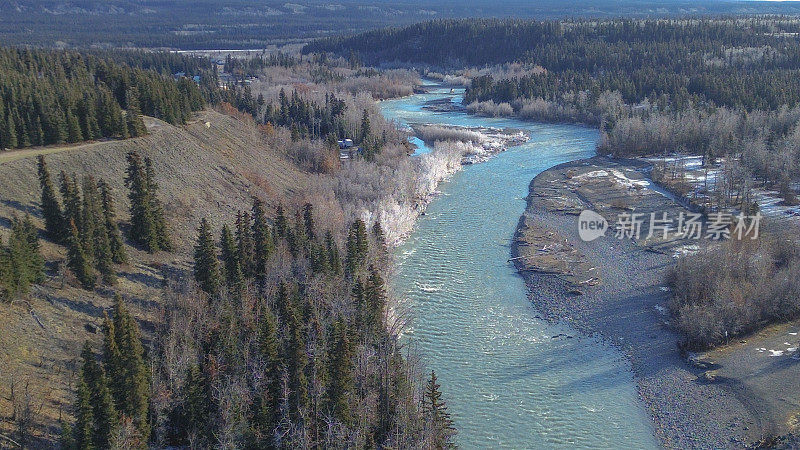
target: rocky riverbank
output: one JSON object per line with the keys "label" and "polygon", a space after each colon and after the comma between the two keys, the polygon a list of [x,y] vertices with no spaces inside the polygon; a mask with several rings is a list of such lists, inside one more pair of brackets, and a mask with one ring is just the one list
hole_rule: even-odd
{"label": "rocky riverbank", "polygon": [[[531,183],[527,209],[520,220],[512,248],[512,259],[526,282],[531,300],[543,315],[552,320],[566,320],[584,333],[600,335],[623,350],[630,358],[641,398],[653,417],[657,438],[667,448],[741,448],[770,435],[791,431],[791,422],[797,419],[789,412],[798,405],[787,383],[795,387],[798,377],[787,374],[792,361],[755,357],[759,349],[769,347],[779,334],[789,342],[793,326],[750,339],[703,355],[682,355],[677,346],[679,338],[670,328],[666,309],[669,293],[664,283],[665,271],[673,264],[675,256],[691,249],[694,242],[664,239],[656,233],[648,239],[649,228],[642,228],[640,239],[616,239],[615,220],[622,213],[666,213],[673,218],[684,209],[670,198],[650,188],[650,181],[642,175],[642,163],[629,161],[625,163],[599,157],[558,166],[540,174]],[[596,211],[610,223],[606,236],[585,243],[578,235],[577,215],[584,209]]]}
{"label": "rocky riverbank", "polygon": [[[418,164],[413,182],[416,192],[412,201],[398,202],[391,198],[387,199],[378,213],[378,217],[366,216],[362,218],[368,223],[375,219],[379,220],[384,227],[387,234],[387,241],[390,246],[399,245],[413,230],[417,220],[438,193],[438,185],[460,170],[465,165],[481,163],[512,146],[520,145],[529,139],[529,135],[522,131],[517,130],[482,127],[465,127],[434,125],[413,125],[414,130],[428,143],[433,146],[433,151],[419,156],[415,164]],[[434,135],[442,139],[432,139]]]}

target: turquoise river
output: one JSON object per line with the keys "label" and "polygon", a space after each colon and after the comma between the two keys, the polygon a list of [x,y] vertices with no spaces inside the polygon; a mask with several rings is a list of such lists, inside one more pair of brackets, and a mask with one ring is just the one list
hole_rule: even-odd
{"label": "turquoise river", "polygon": [[[508,261],[512,234],[523,211],[529,183],[540,172],[560,163],[593,156],[598,133],[595,129],[571,125],[541,124],[508,119],[476,117],[460,112],[431,112],[422,107],[428,100],[448,98],[459,102],[464,90],[452,90],[428,83],[429,93],[380,102],[384,115],[404,126],[410,123],[437,123],[467,126],[509,127],[526,130],[532,138],[525,144],[513,147],[483,163],[468,166],[440,186],[441,195],[432,202],[409,238],[395,250],[397,269],[391,281],[391,290],[411,317],[403,340],[420,354],[425,368],[436,371],[458,431],[457,442],[461,448],[656,448],[652,424],[638,397],[630,366],[622,353],[594,338],[581,336],[568,326],[540,320],[526,296],[525,284]],[[419,152],[429,151],[417,139],[411,141],[420,144]]]}

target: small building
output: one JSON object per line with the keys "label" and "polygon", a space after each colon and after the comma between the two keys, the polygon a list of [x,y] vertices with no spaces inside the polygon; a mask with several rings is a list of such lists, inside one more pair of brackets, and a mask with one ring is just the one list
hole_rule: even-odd
{"label": "small building", "polygon": [[338,141],[339,147],[341,150],[348,149],[352,148],[354,144],[353,143],[352,139],[344,139]]}

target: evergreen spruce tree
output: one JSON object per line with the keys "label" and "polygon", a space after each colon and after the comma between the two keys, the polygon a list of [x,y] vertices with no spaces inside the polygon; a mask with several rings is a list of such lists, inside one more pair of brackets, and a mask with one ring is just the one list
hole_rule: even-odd
{"label": "evergreen spruce tree", "polygon": [[27,267],[26,272],[30,283],[42,283],[45,279],[44,266],[45,262],[40,251],[40,245],[38,237],[38,232],[30,217],[26,214],[23,219],[13,218],[12,225],[11,242],[19,242],[24,249],[23,253],[25,256],[23,260]]}
{"label": "evergreen spruce tree", "polygon": [[148,158],[144,160],[133,150],[127,155],[128,165],[126,183],[130,190],[129,195],[131,206],[131,239],[152,253],[160,250],[171,251],[172,245],[164,216],[163,208],[157,196],[157,185],[154,179],[152,164]]}
{"label": "evergreen spruce tree", "polygon": [[12,218],[12,227],[8,245],[4,247],[0,241],[0,300],[9,301],[20,296],[27,295],[30,289],[30,285],[44,281],[44,261],[40,253],[36,229],[27,215],[23,220],[16,217]]}
{"label": "evergreen spruce tree", "polygon": [[258,199],[254,197],[253,210],[253,232],[254,260],[255,274],[261,277],[265,273],[267,262],[270,256],[274,251],[274,242],[269,225],[266,220],[266,216],[263,207],[263,203]]}
{"label": "evergreen spruce tree", "polygon": [[275,306],[276,306],[278,315],[283,323],[288,323],[289,315],[293,313],[293,305],[289,294],[289,290],[285,282],[281,281],[278,284],[277,294],[275,300]]}
{"label": "evergreen spruce tree", "polygon": [[137,152],[130,152],[127,156],[128,163],[126,183],[130,191],[129,196],[131,207],[131,239],[153,252],[157,251],[157,239],[155,232],[151,208],[150,195],[143,161]]}
{"label": "evergreen spruce tree", "polygon": [[454,448],[453,438],[455,434],[455,430],[453,423],[442,396],[435,372],[431,370],[431,376],[428,382],[423,396],[422,409],[426,422],[431,434],[431,438],[430,447],[436,449],[445,449]]}
{"label": "evergreen spruce tree", "polygon": [[237,246],[232,233],[227,225],[224,225],[222,229],[220,243],[222,262],[223,260],[226,283],[229,289],[235,292],[241,292],[243,288],[244,278],[241,267],[241,264],[238,255]]}
{"label": "evergreen spruce tree", "polygon": [[59,440],[60,447],[64,450],[77,450],[77,446],[74,437],[73,428],[67,421],[60,421],[61,429],[61,434]]}
{"label": "evergreen spruce tree", "polygon": [[67,136],[66,140],[70,143],[74,143],[82,141],[84,139],[78,119],[72,112],[68,111],[66,115]]}
{"label": "evergreen spruce tree", "polygon": [[41,201],[42,215],[44,219],[46,234],[54,241],[60,243],[65,243],[68,235],[68,230],[65,224],[60,204],[46,163],[44,157],[40,155],[38,158],[38,173],[41,189]]}
{"label": "evergreen spruce tree", "polygon": [[308,380],[305,372],[308,365],[308,361],[303,323],[294,308],[290,308],[288,312],[287,320],[289,337],[288,342],[288,365],[290,397],[289,406],[290,417],[298,424],[301,420],[303,412],[307,410],[309,397],[308,384]]}
{"label": "evergreen spruce tree", "polygon": [[340,274],[342,268],[341,261],[339,255],[339,251],[338,246],[335,241],[331,232],[327,230],[325,238],[325,243],[326,253],[328,261],[328,266],[331,271],[335,274]]}
{"label": "evergreen spruce tree", "polygon": [[75,411],[76,421],[75,427],[72,430],[72,438],[77,449],[82,450],[91,450],[95,448],[94,443],[94,420],[91,393],[90,389],[81,376],[77,386],[76,413]]}
{"label": "evergreen spruce tree", "polygon": [[59,175],[61,186],[61,193],[64,203],[64,222],[66,226],[66,238],[69,238],[71,232],[69,223],[73,221],[77,228],[82,225],[81,214],[81,201],[79,189],[75,178],[68,175],[63,171]]}
{"label": "evergreen spruce tree", "polygon": [[41,120],[40,117],[37,116],[34,123],[34,129],[33,127],[35,138],[34,145],[41,146],[45,145],[45,138]]}
{"label": "evergreen spruce tree", "polygon": [[194,255],[194,277],[200,288],[210,295],[214,296],[219,292],[220,282],[219,265],[213,239],[211,233],[210,226],[204,217],[198,229],[198,235]]}
{"label": "evergreen spruce tree", "polygon": [[356,278],[353,282],[353,284],[350,295],[353,303],[356,309],[356,315],[355,319],[356,323],[356,329],[367,335],[371,334],[369,310],[367,306],[367,300],[365,292],[365,286],[360,278]]}
{"label": "evergreen spruce tree", "polygon": [[102,225],[102,213],[99,195],[95,181],[90,175],[83,178],[82,189],[83,190],[79,230],[83,248],[95,267],[99,269],[98,256],[99,251],[96,247],[100,244],[97,239],[99,234],[105,231]]}
{"label": "evergreen spruce tree", "polygon": [[[68,137],[67,123],[66,118],[61,111],[56,111],[51,117],[49,139],[49,143],[62,144],[66,142]],[[24,135],[25,146],[31,145],[29,135]]]}
{"label": "evergreen spruce tree", "polygon": [[153,224],[157,241],[158,248],[165,251],[172,251],[173,247],[162,204],[157,194],[158,190],[158,186],[155,180],[155,175],[151,159],[144,158],[147,189],[149,193],[150,208],[152,212]]}
{"label": "evergreen spruce tree", "polygon": [[103,214],[103,219],[113,262],[117,264],[123,264],[127,262],[127,253],[125,249],[120,231],[117,223],[113,197],[110,186],[104,180],[100,180],[99,184]]}
{"label": "evergreen spruce tree", "polygon": [[0,148],[6,148],[10,149],[17,148],[19,144],[16,131],[14,122],[12,121],[11,114],[7,114],[6,119],[3,124],[4,128],[3,133],[0,134],[3,142],[1,143]]}
{"label": "evergreen spruce tree", "polygon": [[278,328],[276,319],[273,313],[267,310],[262,320],[258,341],[260,354],[265,364],[264,381],[256,401],[253,406],[254,426],[260,447],[273,447],[273,431],[278,427],[282,385],[281,375],[282,371],[282,362],[280,356],[280,342],[278,336]]}
{"label": "evergreen spruce tree", "polygon": [[[17,141],[18,147],[28,147],[32,145],[32,142],[23,118],[18,114],[15,113],[12,121],[14,126],[16,130]],[[62,140],[52,143],[63,143],[63,139]]]}
{"label": "evergreen spruce tree", "polygon": [[365,108],[362,115],[361,130],[361,142],[362,144],[366,143],[371,133],[371,127],[368,113]]}
{"label": "evergreen spruce tree", "polygon": [[119,373],[119,380],[113,380],[112,387],[117,407],[120,412],[131,419],[139,434],[142,441],[146,442],[150,435],[150,427],[148,419],[148,413],[150,398],[150,373],[144,357],[144,350],[136,322],[124,306],[121,297],[117,296],[114,309],[114,339],[119,350],[119,360],[112,364]]}
{"label": "evergreen spruce tree", "polygon": [[128,90],[126,94],[126,99],[127,109],[126,114],[127,130],[131,137],[143,136],[148,133],[141,116],[141,111],[139,105],[139,97],[138,90],[134,87]]}
{"label": "evergreen spruce tree", "polygon": [[346,245],[347,257],[346,261],[347,271],[351,276],[362,267],[366,259],[368,251],[368,241],[365,224],[361,219],[357,219],[352,225],[349,232]]}
{"label": "evergreen spruce tree", "polygon": [[[103,364],[105,371],[110,381],[110,389],[116,405],[120,407],[125,398],[125,392],[126,388],[123,380],[124,370],[122,366],[122,356],[121,351],[118,345],[116,334],[116,327],[114,322],[104,311],[104,318],[102,327],[103,333]],[[121,301],[118,297],[115,301]]]}
{"label": "evergreen spruce tree", "polygon": [[96,276],[84,249],[76,226],[74,221],[70,219],[70,236],[68,242],[68,266],[80,283],[83,288],[87,290],[93,290],[96,285]]}
{"label": "evergreen spruce tree", "polygon": [[288,223],[283,207],[279,204],[276,209],[275,228],[278,237],[286,237],[288,229]]}
{"label": "evergreen spruce tree", "polygon": [[331,272],[327,255],[324,245],[315,241],[310,241],[308,245],[309,258],[311,262],[311,268],[314,273],[329,273]]}
{"label": "evergreen spruce tree", "polygon": [[313,215],[313,207],[310,203],[306,203],[303,208],[303,215],[304,229],[306,237],[310,240],[315,240],[315,229]]}
{"label": "evergreen spruce tree", "polygon": [[370,274],[365,286],[364,293],[368,329],[372,331],[376,337],[385,332],[384,321],[384,314],[386,299],[386,293],[384,283],[380,275],[374,267],[370,266],[369,270]]}
{"label": "evergreen spruce tree", "polygon": [[188,369],[183,391],[183,406],[184,416],[182,425],[186,431],[190,431],[199,436],[204,440],[208,439],[210,433],[209,426],[209,418],[212,411],[212,406],[210,400],[212,393],[206,376],[199,365],[193,365]]}
{"label": "evergreen spruce tree", "polygon": [[341,423],[346,426],[352,425],[353,417],[350,406],[350,398],[354,389],[353,365],[354,351],[348,335],[346,324],[342,320],[338,320],[334,322],[332,334],[333,346],[331,350],[329,371],[330,375],[330,384],[328,390],[331,414]]}
{"label": "evergreen spruce tree", "polygon": [[251,230],[250,215],[246,212],[237,213],[235,236],[236,234],[236,242],[238,258],[244,276],[248,278],[254,276],[255,272],[253,254],[254,249],[253,238]]}
{"label": "evergreen spruce tree", "polygon": [[389,263],[389,251],[383,230],[379,221],[377,221],[373,224],[372,233],[375,241],[377,252],[377,262],[380,267],[388,267]]}
{"label": "evergreen spruce tree", "polygon": [[372,232],[376,242],[380,248],[386,248],[386,243],[385,236],[381,225],[379,221],[375,221],[372,228]]}
{"label": "evergreen spruce tree", "polygon": [[112,437],[119,419],[110,389],[108,379],[102,367],[97,362],[88,342],[86,342],[82,351],[83,365],[82,372],[83,380],[89,388],[93,407],[94,429],[94,445],[98,448],[109,448],[112,442]]}
{"label": "evergreen spruce tree", "polygon": [[83,178],[83,210],[80,217],[83,222],[81,229],[84,251],[93,253],[94,266],[103,278],[103,282],[107,284],[115,284],[118,274],[114,268],[114,256],[111,249],[111,241],[109,237],[109,231],[106,225],[106,219],[103,208],[103,203],[98,186],[93,177],[90,175]]}

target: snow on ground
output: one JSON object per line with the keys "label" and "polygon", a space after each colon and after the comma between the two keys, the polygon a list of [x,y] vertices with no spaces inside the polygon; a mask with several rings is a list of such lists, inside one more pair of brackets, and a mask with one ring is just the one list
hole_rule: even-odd
{"label": "snow on ground", "polygon": [[[666,163],[669,167],[671,163],[679,162],[684,169],[684,181],[691,186],[691,192],[687,193],[688,198],[699,204],[704,203],[703,199],[707,197],[706,189],[713,189],[716,184],[725,158],[718,158],[712,167],[704,168],[702,164],[703,156],[675,155],[664,157],[649,157],[643,159],[654,164],[659,163]],[[777,191],[760,188],[754,188],[752,192],[753,200],[758,204],[762,215],[772,219],[784,220],[800,218],[800,206],[790,206],[782,205],[783,199]]]}
{"label": "snow on ground", "polygon": [[637,187],[646,187],[651,184],[646,180],[641,180],[631,179],[622,172],[615,169],[610,169],[610,171],[602,170],[597,170],[591,171],[575,176],[576,179],[589,178],[596,178],[609,177],[609,175],[613,175],[612,181],[630,189]]}

